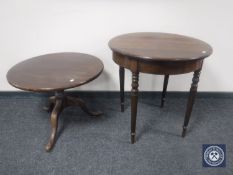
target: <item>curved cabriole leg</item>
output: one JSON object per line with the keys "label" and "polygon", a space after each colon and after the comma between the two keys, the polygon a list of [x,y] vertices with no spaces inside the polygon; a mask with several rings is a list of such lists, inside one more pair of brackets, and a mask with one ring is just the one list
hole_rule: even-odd
{"label": "curved cabriole leg", "polygon": [[83,111],[92,116],[98,116],[104,114],[101,112],[94,112],[90,111],[83,100],[79,98],[70,97],[66,97],[66,104],[67,108],[69,106],[79,106]]}
{"label": "curved cabriole leg", "polygon": [[190,118],[193,106],[197,91],[198,84],[201,70],[200,68],[199,70],[195,71],[193,77],[191,86],[189,95],[187,104],[185,117],[184,122],[182,134],[182,137],[185,137],[186,132],[187,128]]}
{"label": "curved cabriole leg", "polygon": [[131,94],[131,143],[134,144],[136,140],[135,139],[136,133],[135,129],[136,131],[136,123],[137,111],[138,95],[138,85],[139,87],[138,81],[139,77],[139,73],[134,73],[133,71],[132,76],[132,82],[131,87],[132,85]]}
{"label": "curved cabriole leg", "polygon": [[169,79],[169,75],[165,75],[164,77],[163,90],[161,98],[161,106],[159,107],[163,108],[166,96],[167,90],[168,81]]}
{"label": "curved cabriole leg", "polygon": [[45,146],[46,151],[50,151],[53,147],[55,142],[57,129],[58,125],[58,117],[60,113],[62,110],[62,99],[56,99],[55,105],[52,111],[51,116],[51,124],[52,130],[51,135],[49,141],[49,142],[46,146],[46,148]]}
{"label": "curved cabriole leg", "polygon": [[119,71],[120,85],[120,93],[121,107],[121,112],[124,112],[124,85],[125,71],[124,67],[119,66],[121,67],[119,67]]}

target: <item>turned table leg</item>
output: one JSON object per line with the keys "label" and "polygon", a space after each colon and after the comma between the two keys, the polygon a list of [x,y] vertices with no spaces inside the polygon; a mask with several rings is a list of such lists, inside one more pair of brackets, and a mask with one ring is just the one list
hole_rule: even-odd
{"label": "turned table leg", "polygon": [[132,75],[132,82],[131,87],[132,85],[131,94],[131,142],[132,144],[135,143],[135,139],[136,131],[135,133],[136,127],[136,123],[137,111],[138,95],[138,86],[139,86],[138,82],[139,78],[139,74],[138,72],[136,73],[133,72]]}
{"label": "turned table leg", "polygon": [[167,91],[167,87],[169,78],[169,75],[165,75],[164,77],[163,90],[161,98],[161,107],[160,105],[161,109],[164,105],[165,100]]}
{"label": "turned table leg", "polygon": [[124,85],[125,71],[124,67],[119,66],[121,67],[119,67],[119,72],[120,86],[120,94],[121,108],[121,112],[124,112]]}
{"label": "turned table leg", "polygon": [[62,110],[63,106],[63,98],[64,96],[63,92],[58,92],[57,94],[56,92],[55,98],[55,102],[54,107],[51,114],[51,123],[52,131],[50,137],[49,142],[46,146],[46,148],[45,146],[46,151],[50,151],[53,147],[55,143],[57,130],[58,124],[58,117]]}
{"label": "turned table leg", "polygon": [[190,118],[193,106],[197,91],[198,84],[201,70],[200,68],[199,70],[195,71],[193,77],[191,86],[189,95],[187,104],[185,116],[183,128],[182,135],[182,137],[185,137],[186,132],[187,128]]}

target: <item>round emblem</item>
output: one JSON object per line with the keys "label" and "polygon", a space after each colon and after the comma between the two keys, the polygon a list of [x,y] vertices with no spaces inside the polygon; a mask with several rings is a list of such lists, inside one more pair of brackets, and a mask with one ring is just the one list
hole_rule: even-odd
{"label": "round emblem", "polygon": [[211,146],[207,148],[204,153],[204,159],[207,164],[211,166],[217,166],[221,165],[224,160],[224,151],[218,146]]}

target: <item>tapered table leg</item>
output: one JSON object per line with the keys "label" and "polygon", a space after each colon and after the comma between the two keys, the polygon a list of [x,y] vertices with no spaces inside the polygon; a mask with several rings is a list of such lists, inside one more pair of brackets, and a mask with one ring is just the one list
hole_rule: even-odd
{"label": "tapered table leg", "polygon": [[132,73],[132,82],[131,87],[132,85],[131,96],[131,142],[132,144],[135,143],[136,140],[135,139],[136,131],[135,133],[136,127],[136,123],[137,111],[138,95],[138,88],[139,84],[138,83],[139,77],[139,73]]}
{"label": "tapered table leg", "polygon": [[120,93],[121,107],[121,112],[124,112],[124,83],[125,75],[125,71],[124,67],[119,66],[121,67],[119,67],[119,71],[120,85]]}
{"label": "tapered table leg", "polygon": [[198,84],[201,70],[202,69],[195,71],[193,77],[191,86],[189,95],[187,104],[185,117],[184,122],[182,134],[182,137],[185,137],[186,132],[187,128],[190,118],[193,106],[197,91]]}
{"label": "tapered table leg", "polygon": [[46,146],[46,148],[45,146],[46,151],[50,151],[53,147],[55,143],[57,130],[58,124],[58,117],[61,111],[62,111],[63,105],[63,93],[59,93],[58,95],[56,92],[56,96],[55,105],[52,111],[51,116],[51,123],[52,131],[50,137],[49,142]]}
{"label": "tapered table leg", "polygon": [[165,100],[167,91],[167,87],[169,78],[169,75],[165,75],[164,77],[163,90],[161,98],[161,107],[160,105],[161,109],[164,105]]}

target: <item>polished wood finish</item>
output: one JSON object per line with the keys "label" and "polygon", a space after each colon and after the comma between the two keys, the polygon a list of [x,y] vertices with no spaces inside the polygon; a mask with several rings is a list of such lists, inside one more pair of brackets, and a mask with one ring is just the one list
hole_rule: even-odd
{"label": "polished wood finish", "polygon": [[169,78],[169,75],[165,75],[164,78],[163,90],[161,98],[161,103],[160,107],[163,108],[165,100],[167,89],[168,82]]}
{"label": "polished wood finish", "polygon": [[114,38],[109,41],[109,47],[115,52],[135,59],[149,61],[187,61],[199,59],[202,59],[208,56],[212,53],[212,48],[206,43],[198,39],[193,38],[185,36],[175,34],[163,33],[159,33],[144,32],[140,33],[131,33],[118,36]]}
{"label": "polished wood finish", "polygon": [[185,117],[183,128],[182,135],[182,137],[184,137],[186,133],[187,128],[191,114],[194,102],[197,92],[198,84],[201,71],[201,69],[200,69],[196,71],[195,70],[193,77],[191,86],[189,95],[187,105]]}
{"label": "polished wood finish", "polygon": [[136,127],[137,108],[138,98],[138,89],[139,83],[138,85],[139,77],[139,73],[137,72],[132,72],[132,82],[131,87],[132,85],[131,94],[131,143],[135,143]]}
{"label": "polished wood finish", "polygon": [[7,79],[10,84],[15,87],[24,90],[32,91],[37,92],[54,92],[55,96],[49,98],[49,105],[45,109],[49,112],[51,112],[51,127],[52,129],[49,141],[45,148],[49,152],[53,147],[56,141],[56,136],[58,124],[58,119],[59,115],[66,107],[73,106],[79,106],[83,111],[92,116],[97,116],[101,114],[101,112],[91,112],[87,107],[82,99],[78,98],[71,97],[64,94],[64,90],[71,88],[77,87],[81,85],[85,84],[93,80],[98,77],[101,73],[103,69],[103,65],[102,61],[95,57],[90,55],[79,53],[66,53],[57,53],[44,55],[32,58],[24,61],[16,65],[9,70],[7,74]]}
{"label": "polished wood finish", "polygon": [[[163,33],[133,33],[121,35],[114,38],[109,41],[109,46],[113,52],[113,59],[115,63],[124,68],[131,70],[132,74],[131,108],[131,143],[135,142],[136,117],[137,115],[138,87],[138,80],[139,72],[146,73],[154,74],[165,75],[164,79],[164,83],[162,95],[161,100],[161,107],[163,107],[165,99],[169,77],[170,75],[185,74],[183,73],[195,72],[194,77],[189,96],[183,129],[183,133],[182,136],[184,136],[190,117],[195,96],[197,89],[197,76],[200,71],[202,67],[204,58],[205,58],[212,54],[212,49],[210,45],[198,39],[193,38],[185,36],[175,34]],[[120,74],[120,80],[124,79],[122,74]],[[120,88],[121,94],[123,94],[124,89]]]}
{"label": "polished wood finish", "polygon": [[44,55],[35,57],[24,61],[19,63],[10,69],[7,74],[7,79],[10,84],[15,87],[19,89],[39,92],[58,91],[71,88],[77,87],[81,85],[85,84],[91,81],[99,76],[103,69],[103,65],[102,61],[95,57],[87,54],[66,52],[64,53],[57,53]]}
{"label": "polished wood finish", "polygon": [[49,142],[46,146],[46,148],[45,146],[46,151],[50,151],[54,145],[57,131],[58,123],[58,117],[61,112],[63,109],[63,97],[64,97],[63,93],[58,93],[60,92],[56,93],[56,95],[54,99],[54,102],[51,102],[54,106],[53,110],[51,114],[51,127],[52,129],[50,137]]}
{"label": "polished wood finish", "polygon": [[[153,74],[163,75],[167,74],[172,75],[188,73],[199,69],[202,65],[203,59],[194,60],[188,61],[174,61],[176,62],[170,61],[147,61],[141,60],[143,61],[136,60],[130,57],[117,53],[114,52],[113,55],[113,59],[116,64],[120,65],[125,68],[130,70],[132,69],[132,65],[136,63],[137,62],[139,62],[137,69],[139,72]],[[179,70],[178,68],[179,66]]]}

